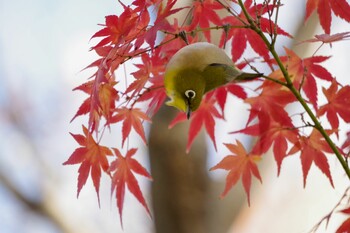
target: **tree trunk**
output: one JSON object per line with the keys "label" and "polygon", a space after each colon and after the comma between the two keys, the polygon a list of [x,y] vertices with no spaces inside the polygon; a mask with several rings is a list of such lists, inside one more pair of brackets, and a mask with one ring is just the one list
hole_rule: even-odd
{"label": "tree trunk", "polygon": [[153,178],[152,195],[155,225],[156,233],[204,233],[208,232],[206,224],[207,212],[207,199],[209,182],[206,165],[207,152],[203,133],[200,134],[194,143],[189,154],[185,154],[188,134],[188,123],[183,123],[176,126],[172,129],[168,129],[168,125],[173,118],[176,110],[169,107],[163,107],[153,119],[149,142],[149,147],[151,166],[151,171]]}

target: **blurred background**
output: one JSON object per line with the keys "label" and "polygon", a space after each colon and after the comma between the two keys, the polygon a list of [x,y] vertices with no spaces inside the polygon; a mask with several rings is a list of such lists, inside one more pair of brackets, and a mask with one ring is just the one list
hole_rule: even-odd
{"label": "blurred background", "polygon": [[[104,22],[104,16],[111,14],[120,14],[122,9],[116,0],[90,1],[76,0],[72,1],[22,0],[10,1],[0,0],[0,204],[0,233],[40,233],[103,232],[150,233],[159,227],[159,214],[155,213],[157,225],[148,216],[136,199],[127,192],[124,208],[124,232],[121,228],[114,199],[110,197],[110,180],[102,175],[100,192],[101,208],[99,208],[95,191],[90,179],[81,192],[79,199],[76,198],[77,166],[63,166],[62,162],[66,161],[77,145],[68,132],[81,133],[81,124],[86,122],[86,118],[80,116],[73,123],[69,122],[86,96],[71,90],[86,80],[90,76],[92,71],[79,72],[96,58],[94,54],[88,52],[93,43],[89,42],[90,36],[101,28],[96,24]],[[277,169],[271,155],[266,155],[260,166],[263,184],[253,181],[250,207],[248,207],[245,195],[239,183],[223,201],[218,198],[224,187],[225,173],[213,172],[209,173],[205,172],[229,152],[221,146],[222,142],[232,142],[237,138],[243,141],[248,148],[251,140],[241,135],[229,136],[225,132],[242,129],[246,121],[247,114],[234,115],[238,112],[246,112],[246,105],[234,98],[230,98],[237,110],[227,113],[227,119],[235,119],[234,123],[221,122],[217,123],[218,152],[214,151],[210,142],[206,146],[202,146],[208,141],[203,137],[198,140],[197,146],[208,151],[208,157],[203,150],[198,158],[207,169],[202,170],[205,184],[200,184],[210,195],[203,201],[211,206],[205,211],[205,218],[210,218],[208,232],[232,232],[245,233],[266,232],[270,233],[279,232],[301,233],[310,231],[315,224],[333,208],[342,196],[349,183],[341,167],[333,156],[328,156],[335,187],[331,188],[328,179],[317,169],[313,166],[308,177],[306,189],[303,188],[301,167],[298,156],[287,158],[283,163],[280,177],[276,177]],[[280,26],[292,35],[296,35],[295,41],[281,38],[279,46],[293,47],[296,42],[312,38],[313,34],[322,34],[314,16],[307,24],[303,23],[305,1],[287,1],[281,11]],[[348,41],[333,44],[332,50],[326,45],[317,54],[334,56],[324,65],[343,84],[349,83],[348,70],[350,45]],[[147,148],[141,146],[137,159],[150,170],[152,165],[152,175],[162,177],[164,173],[157,169],[158,158],[153,157],[149,163]],[[141,188],[145,194],[148,204],[152,207],[152,196],[156,208],[163,208],[162,204],[156,204],[160,194],[150,187],[152,183],[141,179]],[[344,218],[341,214],[334,214],[327,229],[322,224],[317,232],[334,232]],[[305,44],[295,47],[300,57],[311,56],[320,44]],[[349,23],[334,18],[332,33],[350,31]],[[166,127],[162,129],[150,129],[151,135],[155,132],[168,133]],[[112,147],[119,136],[106,139]],[[184,157],[187,165],[188,159],[196,163],[196,156]],[[157,149],[155,139],[151,139],[150,146]],[[185,124],[181,129],[180,135],[188,131]],[[349,126],[344,125],[341,140]],[[159,119],[155,119],[154,126]]]}

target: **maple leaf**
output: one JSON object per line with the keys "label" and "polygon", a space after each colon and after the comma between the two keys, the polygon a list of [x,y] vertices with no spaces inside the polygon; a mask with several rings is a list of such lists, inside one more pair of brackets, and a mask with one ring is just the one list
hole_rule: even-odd
{"label": "maple leaf", "polygon": [[[158,48],[163,56],[166,63],[167,63],[174,54],[182,48],[188,44],[192,44],[193,43],[198,42],[198,34],[186,34],[185,38],[181,37],[181,36],[184,32],[189,31],[189,26],[183,25],[179,25],[177,17],[176,19],[175,17],[171,26],[165,35],[164,40],[163,38],[162,43],[167,43],[167,46],[162,46],[158,47]],[[174,35],[180,35],[175,37],[178,37],[182,39],[174,39]]]}
{"label": "maple leaf", "polygon": [[[332,81],[333,79],[332,74],[326,69],[322,66],[318,64],[325,61],[330,58],[326,56],[313,56],[308,58],[302,59],[293,51],[286,48],[285,49],[287,55],[280,58],[288,69],[289,74],[294,86],[298,89],[303,90],[305,94],[315,109],[319,108],[318,107],[317,102],[317,96],[318,92],[316,82],[316,77],[323,80],[328,81]],[[268,76],[278,79],[284,79],[282,72],[278,69]]]}
{"label": "maple leaf", "polygon": [[261,183],[262,181],[256,162],[260,160],[261,156],[256,155],[249,153],[248,155],[245,149],[241,142],[237,140],[236,144],[224,144],[227,148],[232,154],[225,157],[216,165],[210,169],[210,171],[218,169],[223,169],[229,171],[229,172],[226,178],[226,183],[225,188],[220,197],[224,197],[233,186],[237,183],[240,178],[242,179],[242,183],[246,193],[248,200],[249,205],[250,203],[250,197],[251,177],[252,175],[256,177]]}
{"label": "maple leaf", "polygon": [[135,9],[138,11],[142,11],[147,9],[148,7],[153,6],[153,5],[158,6],[159,3],[163,1],[161,0],[136,0],[132,2],[132,5],[137,6]]}
{"label": "maple leaf", "polygon": [[[112,91],[111,88],[106,87],[105,90],[110,94],[104,93],[99,93],[100,88],[99,87],[105,83],[109,83],[110,80],[112,85],[115,85],[114,76],[108,77],[107,70],[100,65],[98,71],[94,74],[95,78],[94,80],[90,81],[79,86],[72,90],[80,90],[84,92],[90,96],[82,104],[79,108],[77,112],[71,121],[72,121],[78,116],[83,115],[89,113],[89,128],[92,132],[98,127],[102,114],[101,107],[101,103],[104,103],[104,107],[110,106],[105,111],[105,116],[110,116],[110,107],[113,107],[114,102],[111,101],[111,99],[105,99],[106,96],[113,97],[115,101],[119,98],[116,91]],[[104,102],[108,100],[108,103]],[[99,100],[101,96],[101,101]]]}
{"label": "maple leaf", "polygon": [[235,84],[228,84],[216,89],[215,92],[215,96],[220,107],[222,111],[223,112],[224,112],[227,96],[228,93],[230,93],[241,99],[243,99],[247,98],[247,95],[243,88],[239,85]]}
{"label": "maple leaf", "polygon": [[[211,0],[205,0],[203,1],[194,1],[192,9],[193,9],[192,18],[192,19],[189,30],[193,30],[198,26],[201,28],[207,28],[210,26],[210,22],[214,23],[216,25],[222,25],[222,22],[219,15],[215,11],[223,8],[218,2]],[[211,41],[210,30],[208,30],[203,32],[208,42],[210,42]]]}
{"label": "maple leaf", "polygon": [[141,58],[144,64],[138,64],[134,65],[138,68],[138,70],[132,73],[132,74],[136,80],[130,84],[127,88],[125,92],[125,94],[132,92],[131,96],[128,97],[131,99],[136,95],[140,93],[143,89],[149,78],[149,76],[150,74],[148,69],[147,68],[153,63],[149,62],[148,57],[146,59],[147,54],[142,54]]}
{"label": "maple leaf", "polygon": [[[304,136],[300,136],[299,141],[290,149],[289,154],[291,155],[301,151],[300,157],[302,166],[304,188],[306,184],[306,179],[309,171],[312,164],[313,163],[327,176],[333,188],[334,186],[332,178],[329,168],[328,161],[324,153],[331,153],[333,152],[325,140],[319,132],[314,128],[311,133],[308,137]],[[329,129],[326,133],[330,133]]]}
{"label": "maple leaf", "polygon": [[119,100],[118,92],[113,88],[117,83],[113,74],[111,76],[103,65],[100,65],[98,70],[95,75],[95,78],[91,84],[89,91],[90,97],[84,101],[84,103],[80,107],[76,115],[79,114],[85,114],[89,106],[89,130],[93,131],[98,128],[100,120],[102,116],[106,119],[106,125],[109,125],[112,114],[115,108],[115,102]]}
{"label": "maple leaf", "polygon": [[[74,116],[71,120],[70,122],[71,122],[77,117],[89,113],[90,109],[90,103],[91,99],[90,96],[88,98],[83,101],[85,102],[83,102]],[[94,81],[92,80],[93,81],[89,81],[73,89],[73,91],[79,90],[84,92],[85,93],[89,95],[91,94],[93,83],[94,85]]]}
{"label": "maple leaf", "polygon": [[[337,230],[336,233],[349,233],[350,225],[350,217],[346,219]],[[342,210],[340,211],[345,214],[350,215],[350,207]]]}
{"label": "maple leaf", "polygon": [[343,222],[341,226],[339,226],[339,227],[336,231],[336,233],[349,233],[350,225],[350,218],[347,219]]}
{"label": "maple leaf", "polygon": [[104,83],[100,84],[98,94],[99,92],[99,105],[101,109],[102,114],[105,118],[107,122],[106,121],[107,126],[110,122],[110,119],[115,108],[115,102],[119,100],[119,96],[118,93],[113,87],[116,83],[117,82],[113,81],[109,83]]}
{"label": "maple leaf", "polygon": [[[264,42],[256,32],[250,29],[242,28],[244,25],[238,18],[245,20],[245,16],[242,11],[238,16],[229,16],[222,19],[222,23],[219,25],[224,25],[226,24],[231,26],[231,28],[223,33],[220,40],[220,47],[222,47],[228,40],[232,38],[231,43],[231,52],[233,61],[237,61],[243,54],[246,48],[248,43],[249,43],[253,50],[267,61],[269,61],[269,51]],[[266,14],[269,8],[274,7],[270,4],[268,8],[262,4],[252,4],[252,0],[247,0],[244,4],[249,14],[254,18],[259,17],[260,26],[261,30],[265,33],[271,33],[276,27],[276,34],[291,37],[293,37],[286,32],[273,22],[261,16]]]}
{"label": "maple leaf", "polygon": [[306,40],[299,43],[314,42],[322,42],[322,45],[328,43],[332,49],[332,43],[334,42],[338,42],[344,40],[346,40],[350,38],[350,32],[345,32],[341,33],[337,33],[332,35],[328,34],[322,34],[313,36],[316,38],[312,39]]}
{"label": "maple leaf", "polygon": [[111,123],[116,123],[120,121],[123,121],[122,132],[122,147],[124,144],[125,140],[129,135],[131,131],[131,127],[132,129],[133,127],[137,134],[141,137],[145,144],[147,144],[144,129],[142,125],[142,121],[151,121],[149,117],[143,112],[138,108],[129,108],[123,107],[115,110],[116,114],[112,116],[111,121]]}
{"label": "maple leaf", "polygon": [[135,148],[129,149],[124,157],[117,148],[113,148],[114,153],[117,157],[111,164],[109,170],[112,174],[112,189],[111,193],[115,192],[117,202],[117,206],[119,211],[121,225],[123,226],[122,217],[125,192],[125,185],[128,189],[144,207],[150,216],[150,211],[148,207],[141,191],[137,180],[135,176],[135,173],[143,176],[149,179],[152,179],[150,175],[144,167],[136,160],[133,157],[138,150]]}
{"label": "maple leaf", "polygon": [[295,97],[290,92],[283,88],[279,85],[267,80],[257,90],[262,89],[261,93],[257,96],[247,98],[245,101],[246,103],[250,104],[251,108],[250,114],[247,123],[247,125],[259,115],[257,114],[261,111],[267,112],[271,118],[278,122],[289,122],[290,118],[284,108],[288,104],[296,101]]}
{"label": "maple leaf", "polygon": [[163,30],[165,31],[169,31],[173,29],[167,19],[170,15],[174,14],[179,11],[185,8],[185,7],[178,8],[172,9],[177,1],[178,0],[169,0],[166,5],[167,6],[163,7],[163,2],[159,5],[158,10],[154,24],[147,32],[145,36],[145,39],[152,49],[154,48],[156,37],[158,32]]}
{"label": "maple leaf", "polygon": [[[215,98],[212,98],[213,92],[206,94],[206,95],[202,101],[200,106],[191,116],[190,120],[191,120],[189,129],[188,140],[186,148],[186,153],[188,153],[195,139],[203,125],[204,125],[207,132],[216,150],[215,129],[215,121],[214,117],[221,119],[223,119],[223,117],[218,111],[215,106]],[[173,120],[169,125],[169,128],[171,128],[180,122],[187,120],[186,114],[181,111]]]}
{"label": "maple leaf", "polygon": [[165,65],[164,67],[165,59],[160,56],[160,53],[158,49],[156,52],[151,55],[147,53],[142,54],[141,56],[142,64],[135,64],[135,66],[139,69],[131,74],[137,79],[127,87],[129,88],[126,89],[125,94],[132,92],[132,95],[128,98],[132,99],[135,95],[140,94],[141,91],[147,89],[146,87],[146,83],[150,81],[150,82],[155,81],[150,79],[153,77],[157,77],[164,74],[165,69]]}
{"label": "maple leaf", "polygon": [[78,177],[77,192],[77,197],[79,197],[79,194],[82,188],[85,184],[90,173],[97,195],[98,199],[98,203],[100,204],[99,191],[100,180],[101,174],[101,168],[104,172],[108,173],[109,164],[106,156],[112,156],[112,151],[108,148],[104,146],[99,145],[94,139],[91,134],[85,126],[83,126],[83,131],[84,135],[76,134],[71,134],[81,147],[77,148],[63,165],[70,165],[82,163],[81,164],[78,171],[79,175]]}
{"label": "maple leaf", "polygon": [[145,90],[140,96],[137,100],[137,102],[148,101],[146,100],[151,100],[148,105],[147,111],[147,115],[152,116],[156,113],[163,104],[167,97],[164,87],[164,78],[161,76],[157,76],[159,77],[150,78],[149,81],[152,85]]}
{"label": "maple leaf", "polygon": [[[349,147],[350,147],[350,132],[347,132],[346,139],[341,148],[344,150],[345,149]],[[350,155],[350,151],[349,151],[347,156],[349,156]]]}
{"label": "maple leaf", "polygon": [[95,33],[91,38],[92,39],[98,37],[105,37],[101,41],[92,48],[93,49],[104,46],[110,44],[119,44],[124,43],[128,35],[134,28],[136,24],[138,17],[137,13],[129,7],[124,6],[124,10],[120,16],[110,15],[105,17],[105,21],[104,28]]}
{"label": "maple leaf", "polygon": [[[258,136],[259,138],[252,149],[252,153],[257,155],[261,155],[267,152],[273,144],[273,152],[278,168],[278,175],[280,174],[281,166],[283,159],[287,156],[288,142],[295,144],[298,140],[298,130],[295,129],[292,123],[290,118],[279,118],[277,117],[271,118],[268,113],[264,111],[261,111],[257,113],[259,119],[258,123],[247,127],[241,130],[232,132],[230,133],[244,133],[253,136]],[[275,120],[278,119],[278,121]]]}
{"label": "maple leaf", "polygon": [[317,113],[317,117],[323,116],[325,113],[330,124],[333,129],[339,129],[339,123],[338,114],[345,122],[350,123],[350,86],[345,86],[338,90],[338,82],[334,79],[332,83],[328,89],[322,87],[322,91],[327,99],[328,103],[320,107]]}
{"label": "maple leaf", "polygon": [[305,20],[306,22],[311,15],[316,9],[318,14],[320,23],[322,27],[326,34],[330,34],[330,30],[332,18],[331,12],[333,11],[334,14],[339,17],[347,21],[348,22],[350,22],[350,7],[349,3],[345,0],[307,0],[306,5],[306,11]]}

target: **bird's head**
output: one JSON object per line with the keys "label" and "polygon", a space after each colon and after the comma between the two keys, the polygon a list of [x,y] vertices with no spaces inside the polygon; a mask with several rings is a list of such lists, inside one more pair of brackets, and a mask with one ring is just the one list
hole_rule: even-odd
{"label": "bird's head", "polygon": [[166,104],[177,108],[182,111],[186,113],[188,120],[190,117],[192,112],[198,109],[205,91],[205,80],[201,72],[195,70],[187,69],[179,72],[170,72],[166,73],[165,78],[165,84],[166,92],[170,100]]}

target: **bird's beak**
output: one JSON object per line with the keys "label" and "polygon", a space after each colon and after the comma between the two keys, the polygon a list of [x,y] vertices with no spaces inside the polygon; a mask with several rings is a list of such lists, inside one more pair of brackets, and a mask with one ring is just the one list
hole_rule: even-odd
{"label": "bird's beak", "polygon": [[191,119],[190,118],[192,112],[189,106],[190,105],[187,105],[186,112],[187,119]]}

